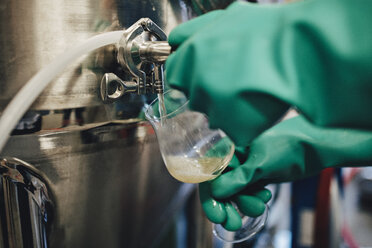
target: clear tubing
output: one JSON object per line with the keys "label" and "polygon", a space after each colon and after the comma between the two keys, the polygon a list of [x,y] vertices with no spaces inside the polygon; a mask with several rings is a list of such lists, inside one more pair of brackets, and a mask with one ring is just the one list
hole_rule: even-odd
{"label": "clear tubing", "polygon": [[120,39],[124,31],[115,31],[97,35],[88,39],[81,44],[71,49],[66,50],[66,51],[32,77],[20,90],[11,101],[3,112],[0,119],[0,152],[1,152],[7,141],[12,131],[24,114],[39,95],[54,78],[62,72],[65,68],[67,66],[83,55],[101,47],[112,44],[116,44]]}

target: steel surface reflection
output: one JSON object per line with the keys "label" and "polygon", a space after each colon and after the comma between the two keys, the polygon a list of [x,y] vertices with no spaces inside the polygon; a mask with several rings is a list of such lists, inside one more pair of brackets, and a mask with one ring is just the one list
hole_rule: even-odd
{"label": "steel surface reflection", "polygon": [[[140,121],[143,106],[151,101],[152,95],[139,96],[134,94],[122,97],[121,101],[114,104],[103,104],[100,98],[100,81],[105,72],[112,72],[123,78],[125,73],[117,62],[115,46],[107,46],[83,57],[67,68],[39,97],[31,108],[35,110],[19,124],[35,125],[30,130],[20,129],[13,133],[22,135],[12,136],[2,152],[1,157],[16,157],[23,160],[9,159],[1,163],[0,222],[0,247],[140,247],[148,247],[156,242],[194,189],[193,186],[181,184],[170,177],[164,166],[153,130],[148,123]],[[167,34],[177,25],[196,15],[189,0],[67,0],[63,1],[51,0],[1,0],[0,5],[0,113],[23,85],[38,71],[70,47],[98,33],[127,28],[144,16],[150,18]],[[51,113],[63,115],[56,125],[51,125],[48,131],[42,129]]]}
{"label": "steel surface reflection", "polygon": [[[180,0],[143,0],[137,1],[117,0],[68,0],[64,1],[36,0],[25,1],[19,0],[3,0],[0,4],[0,54],[3,54],[0,58],[0,110],[4,108],[17,91],[39,70],[63,53],[67,49],[98,33],[108,31],[125,29],[142,17],[149,17],[167,33],[178,24],[190,18],[190,12],[186,4]],[[108,46],[84,57],[68,68],[43,92],[33,105],[33,109],[44,110],[74,108],[101,105],[102,102],[99,97],[99,82],[104,72],[114,72],[118,65],[115,58],[113,46]]]}
{"label": "steel surface reflection", "polygon": [[10,158],[5,158],[0,160],[0,231],[0,247],[20,248],[27,247],[38,247],[43,248],[48,247],[48,238],[50,234],[53,221],[54,209],[50,191],[45,181],[37,170],[31,165],[18,159]]}
{"label": "steel surface reflection", "polygon": [[[195,189],[193,185],[184,186],[169,176],[166,170],[161,157],[154,132],[150,125],[146,122],[132,122],[118,121],[114,123],[106,123],[89,127],[85,126],[72,130],[51,131],[38,134],[12,136],[2,154],[17,157],[34,165],[37,170],[43,172],[43,178],[49,181],[50,189],[54,196],[53,205],[54,215],[52,228],[46,237],[52,247],[148,247],[157,240],[168,225],[172,223],[173,217],[180,210],[190,194]],[[9,213],[0,216],[2,221]],[[4,242],[5,238],[0,236],[0,241]],[[10,182],[2,178],[2,182]],[[1,178],[5,177],[4,170]],[[9,198],[16,199],[14,195]],[[21,218],[22,223],[26,220]],[[17,175],[14,171],[13,177]]]}

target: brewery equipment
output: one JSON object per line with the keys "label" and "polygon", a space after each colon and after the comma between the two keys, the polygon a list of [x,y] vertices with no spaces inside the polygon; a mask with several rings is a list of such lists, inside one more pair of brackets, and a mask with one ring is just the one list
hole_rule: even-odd
{"label": "brewery equipment", "polygon": [[[128,96],[119,103],[104,105],[100,97],[100,82],[104,72],[117,72],[121,76],[125,76],[116,60],[115,46],[107,46],[83,57],[67,68],[37,99],[29,112],[36,113],[42,120],[41,131],[31,129],[34,133],[12,136],[1,152],[0,173],[0,247],[147,247],[156,244],[190,195],[195,188],[177,182],[170,177],[164,168],[152,128],[139,116],[148,96]],[[127,28],[143,17],[150,17],[166,31],[190,17],[189,7],[180,1],[113,1],[109,0],[47,1],[6,1],[0,3],[1,56],[0,60],[1,82],[0,105],[2,110],[25,82],[67,48],[97,33]],[[84,108],[84,125],[62,126],[61,114],[66,109]],[[23,119],[23,128],[32,125],[32,114],[29,122]]]}
{"label": "brewery equipment", "polygon": [[[127,30],[120,45],[131,44],[139,52],[128,54],[114,46],[107,46],[85,55],[66,68],[40,95],[20,122],[5,146],[1,152],[0,169],[0,247],[151,247],[156,245],[195,189],[192,185],[179,183],[170,177],[165,169],[152,128],[141,116],[143,106],[154,98],[154,93],[162,92],[163,68],[162,63],[171,51],[166,42],[166,34],[178,24],[206,11],[198,1],[168,0],[142,0],[138,1],[116,0],[32,0],[28,1],[6,0],[0,2],[0,79],[0,111],[3,111],[12,98],[33,75],[47,65],[66,49],[96,34],[117,30]],[[77,121],[75,126],[69,118],[72,110],[78,111],[84,120]],[[219,7],[218,1],[207,1],[208,10]],[[139,93],[125,95],[123,89]],[[132,43],[136,39],[143,39],[140,43]],[[206,243],[198,243],[202,248]]]}

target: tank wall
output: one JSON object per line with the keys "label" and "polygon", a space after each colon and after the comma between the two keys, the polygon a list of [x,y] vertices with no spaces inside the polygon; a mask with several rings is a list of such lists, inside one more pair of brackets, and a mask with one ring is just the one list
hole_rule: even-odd
{"label": "tank wall", "polygon": [[[143,17],[150,17],[167,33],[178,24],[190,18],[189,9],[183,1],[156,0],[158,1],[142,0],[138,1],[118,0],[68,0],[64,1],[54,0],[32,0],[28,1],[14,0],[3,0],[0,4],[0,61],[0,110],[4,108],[10,100],[23,85],[39,70],[73,46],[96,34],[107,31],[124,29]],[[32,109],[45,110],[72,108],[101,105],[102,103],[99,97],[99,83],[103,72],[117,69],[116,59],[109,49],[105,48],[87,55],[77,61],[68,68],[59,76],[54,81],[40,96],[33,105]]]}

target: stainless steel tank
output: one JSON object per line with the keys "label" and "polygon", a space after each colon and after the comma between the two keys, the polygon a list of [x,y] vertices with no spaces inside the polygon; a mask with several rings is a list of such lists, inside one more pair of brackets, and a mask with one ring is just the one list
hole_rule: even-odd
{"label": "stainless steel tank", "polygon": [[[0,247],[147,247],[151,247],[163,233],[176,214],[187,200],[194,186],[180,183],[169,176],[162,162],[152,128],[146,122],[139,125],[135,123],[110,123],[72,131],[47,132],[34,135],[12,136],[3,154],[20,158],[28,162],[28,166],[11,159],[2,160],[0,167],[0,216],[1,222]],[[45,199],[39,201],[34,199]]]}
{"label": "stainless steel tank", "polygon": [[[29,1],[13,0],[1,0],[0,5],[0,69],[0,106],[2,110],[19,89],[39,70],[56,58],[67,49],[98,33],[113,30],[118,30],[128,27],[142,17],[149,17],[167,33],[179,23],[186,20],[191,16],[184,1],[177,1],[159,0],[155,1],[147,0],[130,1],[122,0],[68,0],[64,1],[54,0],[33,0]],[[99,92],[97,73],[112,66],[108,50],[101,50],[101,52],[89,54],[72,65],[49,86],[34,103],[33,109],[44,109],[42,110],[73,108],[100,105]]]}
{"label": "stainless steel tank", "polygon": [[[177,182],[168,175],[159,152],[155,135],[150,126],[142,117],[142,107],[155,96],[128,95],[115,104],[103,104],[99,93],[101,76],[106,72],[124,73],[116,61],[116,52],[114,46],[108,46],[84,56],[71,65],[48,86],[38,98],[20,123],[0,155],[0,243],[0,247],[137,247],[152,247],[157,243],[194,190],[194,186]],[[178,24],[206,11],[226,6],[227,1],[205,0],[207,8],[201,8],[200,1],[194,0],[26,0],[0,0],[0,113],[12,98],[33,75],[69,48],[96,34],[108,31],[125,29],[142,17],[149,17],[167,33]],[[210,247],[210,231],[200,236],[205,230],[205,219],[194,218],[200,228],[189,225],[189,229],[201,231],[192,247]],[[75,110],[75,123],[69,118]]]}
{"label": "stainless steel tank", "polygon": [[[20,124],[20,131],[11,137],[1,153],[0,170],[0,247],[151,247],[157,243],[195,189],[192,185],[182,184],[170,177],[164,166],[152,128],[141,116],[142,107],[155,96],[128,95],[121,102],[105,106],[100,98],[99,85],[103,73],[121,71],[115,59],[115,50],[113,46],[109,46],[82,57],[67,68],[38,98]],[[149,17],[167,33],[178,24],[189,19],[194,14],[189,4],[180,0],[140,0],[136,1],[122,0],[31,0],[27,1],[13,0],[0,0],[0,113],[15,94],[35,73],[53,60],[67,49],[98,33],[127,28],[141,18]],[[74,110],[76,125],[70,121],[70,115]]]}
{"label": "stainless steel tank", "polygon": [[[218,8],[225,7],[234,0],[210,0],[206,1],[194,0],[138,0],[134,1],[124,0],[32,0],[28,1],[14,0],[1,0],[0,7],[0,111],[4,108],[17,91],[39,70],[56,58],[67,49],[98,33],[126,28],[142,17],[149,17],[167,33],[178,24],[189,19],[193,16]],[[99,52],[89,54],[72,65],[49,86],[34,103],[33,109],[44,110],[74,108],[100,105],[99,90],[98,84],[100,79],[96,72],[112,69],[112,57],[109,49],[103,49]]]}

